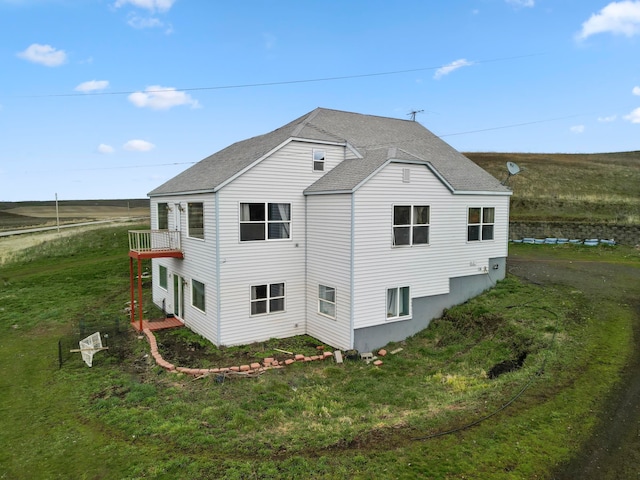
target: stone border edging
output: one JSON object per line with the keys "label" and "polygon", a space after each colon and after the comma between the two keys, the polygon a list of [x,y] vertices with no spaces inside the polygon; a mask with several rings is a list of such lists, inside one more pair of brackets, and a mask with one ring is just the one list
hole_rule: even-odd
{"label": "stone border edging", "polygon": [[211,374],[223,374],[227,373],[234,374],[251,374],[260,373],[272,369],[279,369],[297,362],[307,362],[321,360],[325,360],[330,357],[333,357],[333,353],[324,351],[322,355],[310,356],[305,356],[301,354],[295,354],[293,358],[280,362],[272,358],[265,358],[262,364],[257,362],[246,365],[234,366],[222,368],[201,369],[178,367],[163,359],[158,350],[157,342],[154,334],[148,327],[142,330],[147,337],[150,345],[152,355],[156,362],[156,364],[170,372],[179,373],[183,373],[188,375],[199,376]]}

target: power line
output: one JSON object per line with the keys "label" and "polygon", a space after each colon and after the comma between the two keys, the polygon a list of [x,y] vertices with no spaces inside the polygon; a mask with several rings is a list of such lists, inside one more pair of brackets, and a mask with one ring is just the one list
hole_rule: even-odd
{"label": "power line", "polygon": [[580,114],[575,114],[567,116],[544,119],[533,121],[520,123],[510,124],[506,125],[475,130],[466,131],[447,134],[437,135],[439,138],[450,136],[462,135],[475,133],[479,133],[489,131],[516,127],[549,122],[560,120],[568,119],[588,115],[592,115],[592,113],[582,113]]}
{"label": "power line", "polygon": [[[172,91],[198,91],[249,88],[296,84],[322,82],[381,76],[386,76],[432,70],[436,70],[443,67],[443,65],[435,67],[423,67],[401,70],[360,74],[292,80],[269,82],[225,85],[217,86],[179,88],[173,88],[150,90],[145,90],[145,93],[156,93]],[[33,95],[19,96],[17,98],[36,98],[59,97],[105,96],[108,95],[127,95],[138,92],[141,90],[133,91],[99,92]],[[471,65],[513,60],[543,55],[543,53],[535,53],[516,56],[499,58],[470,62]]]}

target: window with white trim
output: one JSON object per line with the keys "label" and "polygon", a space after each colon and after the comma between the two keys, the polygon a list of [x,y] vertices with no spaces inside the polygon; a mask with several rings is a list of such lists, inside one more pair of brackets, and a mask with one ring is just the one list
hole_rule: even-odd
{"label": "window with white trim", "polygon": [[319,285],[318,292],[318,311],[319,313],[333,319],[337,318],[336,317],[336,292],[335,288],[323,285]]}
{"label": "window with white trim", "polygon": [[204,203],[200,202],[187,203],[188,227],[188,236],[192,238],[204,239],[204,217],[203,204]]}
{"label": "window with white trim", "polygon": [[325,151],[323,150],[318,150],[314,149],[312,154],[313,158],[313,171],[324,171],[325,159]]}
{"label": "window with white trim", "polygon": [[159,265],[159,286],[165,290],[167,290],[168,286],[168,276],[167,267],[163,266],[164,265]]}
{"label": "window with white trim", "polygon": [[410,287],[407,286],[403,287],[399,287],[387,289],[387,320],[398,319],[410,316],[411,307],[410,306]]}
{"label": "window with white trim", "polygon": [[205,284],[196,280],[192,279],[192,306],[193,306],[203,312],[205,312]]}
{"label": "window with white trim", "polygon": [[163,230],[168,230],[168,215],[169,209],[167,203],[158,203],[157,206],[158,229]]}
{"label": "window with white trim", "polygon": [[254,241],[275,240],[290,239],[291,230],[291,205],[288,203],[240,203],[240,241]]}
{"label": "window with white trim", "polygon": [[470,207],[468,210],[468,241],[485,241],[494,239],[495,211],[495,207]]}
{"label": "window with white trim", "polygon": [[252,315],[259,315],[285,311],[285,283],[274,283],[272,284],[256,285],[250,287],[251,292],[250,299],[251,306],[250,310]]}
{"label": "window with white trim", "polygon": [[429,233],[430,211],[429,206],[406,205],[394,205],[393,210],[393,246],[402,246],[423,245],[429,243]]}

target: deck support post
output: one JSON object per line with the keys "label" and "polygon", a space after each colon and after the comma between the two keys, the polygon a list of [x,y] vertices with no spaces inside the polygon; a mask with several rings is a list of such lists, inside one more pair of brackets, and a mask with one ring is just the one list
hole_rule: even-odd
{"label": "deck support post", "polygon": [[134,279],[134,275],[133,258],[131,257],[129,258],[130,262],[130,322],[133,324],[135,320],[135,300]]}
{"label": "deck support post", "polygon": [[142,299],[143,295],[142,286],[142,260],[139,256],[138,261],[138,300],[139,320],[140,332],[144,331],[143,330],[143,310]]}

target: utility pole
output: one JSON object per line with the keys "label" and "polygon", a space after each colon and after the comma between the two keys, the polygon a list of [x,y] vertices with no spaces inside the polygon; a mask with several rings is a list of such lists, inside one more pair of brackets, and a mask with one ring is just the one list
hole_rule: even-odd
{"label": "utility pole", "polygon": [[55,195],[55,200],[56,212],[57,228],[58,234],[60,231],[60,226],[59,213],[58,200],[58,196],[56,192]]}

